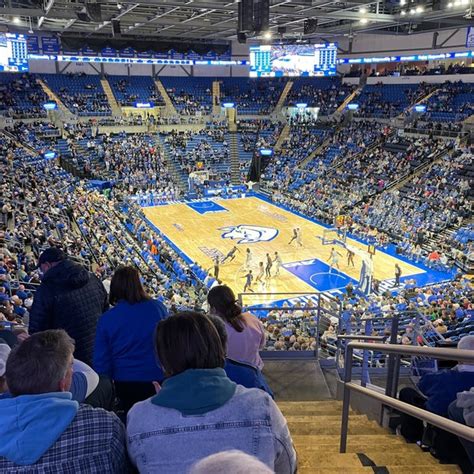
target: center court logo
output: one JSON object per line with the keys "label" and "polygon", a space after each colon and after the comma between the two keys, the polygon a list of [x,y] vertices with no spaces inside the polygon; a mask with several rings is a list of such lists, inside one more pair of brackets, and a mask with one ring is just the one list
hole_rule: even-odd
{"label": "center court logo", "polygon": [[227,239],[237,240],[237,243],[241,244],[261,242],[269,241],[275,238],[278,234],[278,230],[274,228],[250,225],[240,225],[234,226],[223,227],[218,230],[224,231],[221,236],[222,238]]}

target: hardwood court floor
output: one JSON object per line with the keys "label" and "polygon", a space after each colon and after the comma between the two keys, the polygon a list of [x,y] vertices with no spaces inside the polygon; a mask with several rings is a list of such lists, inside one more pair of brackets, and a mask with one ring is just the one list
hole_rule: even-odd
{"label": "hardwood court floor", "polygon": [[[225,256],[235,244],[240,250],[233,261],[221,265],[219,278],[234,289],[236,293],[242,292],[245,281],[244,276],[245,251],[249,247],[253,254],[252,274],[257,275],[257,266],[259,261],[266,262],[265,256],[267,252],[273,257],[275,251],[279,252],[284,264],[294,264],[280,269],[280,276],[274,276],[275,265],[272,269],[272,277],[266,280],[265,286],[254,282],[253,291],[270,292],[301,292],[330,291],[345,287],[349,281],[358,281],[361,267],[361,256],[354,256],[355,267],[348,266],[345,249],[336,247],[341,256],[339,261],[340,272],[333,271],[330,275],[327,263],[332,245],[322,245],[324,227],[256,197],[241,198],[222,200],[216,199],[204,202],[180,203],[143,208],[145,215],[154,225],[186,255],[206,269],[213,270],[212,256],[216,252]],[[400,265],[404,277],[424,273],[424,270],[378,250],[374,258],[374,277],[381,281],[394,278],[394,268],[396,262]],[[295,242],[288,244],[292,236],[292,230],[298,226],[302,232],[302,247],[297,247]],[[347,243],[361,250],[366,250],[367,246],[352,239],[347,239]],[[232,233],[238,240],[223,237],[228,229],[243,225],[248,227],[235,229]],[[238,243],[241,238],[257,241]]]}

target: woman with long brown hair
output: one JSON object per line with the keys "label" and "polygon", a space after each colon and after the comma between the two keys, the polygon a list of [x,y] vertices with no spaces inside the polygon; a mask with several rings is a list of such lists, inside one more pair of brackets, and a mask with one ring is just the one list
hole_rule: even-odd
{"label": "woman with long brown hair", "polygon": [[242,312],[242,308],[238,305],[234,293],[230,287],[224,285],[220,285],[212,288],[209,292],[207,297],[211,313],[216,315],[223,319],[226,327],[228,337],[227,356],[232,359],[248,363],[260,369],[263,369],[263,362],[258,352],[264,347],[266,341],[265,332],[263,325],[258,318],[248,312]]}
{"label": "woman with long brown hair", "polygon": [[94,368],[100,375],[110,377],[114,382],[118,398],[122,403],[123,408],[126,412],[135,402],[146,399],[154,393],[154,387],[152,382],[161,382],[163,378],[163,373],[157,364],[153,348],[153,337],[156,326],[159,322],[167,317],[167,309],[161,302],[153,299],[147,294],[140,281],[140,275],[136,267],[130,266],[124,266],[117,269],[112,278],[109,299],[113,307],[102,315],[97,326],[94,356]]}

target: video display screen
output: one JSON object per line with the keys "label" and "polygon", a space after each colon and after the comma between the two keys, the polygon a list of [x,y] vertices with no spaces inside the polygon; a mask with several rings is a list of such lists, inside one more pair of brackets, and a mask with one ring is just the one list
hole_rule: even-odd
{"label": "video display screen", "polygon": [[5,33],[0,33],[0,72],[26,72],[29,70],[28,63],[28,54],[27,49],[26,36],[21,34]]}
{"label": "video display screen", "polygon": [[250,47],[250,77],[275,77],[322,76],[336,76],[337,44],[333,43],[326,43],[324,44],[286,44],[264,45]]}

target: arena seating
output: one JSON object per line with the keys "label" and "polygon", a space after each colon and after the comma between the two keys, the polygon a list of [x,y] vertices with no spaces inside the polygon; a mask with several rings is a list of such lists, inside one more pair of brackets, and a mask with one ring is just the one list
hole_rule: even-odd
{"label": "arena seating", "polygon": [[455,83],[445,82],[427,102],[427,119],[436,122],[459,122],[464,120],[474,112],[474,88],[472,84],[459,82]]}
{"label": "arena seating", "polygon": [[343,84],[340,79],[327,78],[323,77],[319,78],[306,78],[302,77],[293,79],[293,85],[288,95],[286,102],[287,105],[294,106],[298,103],[306,103],[308,107],[320,107],[319,114],[323,116],[333,114],[337,108],[353,90],[354,86]]}
{"label": "arena seating", "polygon": [[282,79],[268,79],[264,82],[254,79],[239,77],[234,78],[223,78],[221,81],[221,103],[231,102],[236,104],[239,114],[246,115],[258,115],[269,114],[274,110],[285,84],[286,80]]}
{"label": "arena seating", "polygon": [[159,77],[171,98],[175,107],[180,114],[189,115],[194,115],[199,112],[205,115],[210,113],[212,109],[212,85],[213,79],[208,77]]}
{"label": "arena seating", "polygon": [[156,88],[152,77],[146,76],[108,76],[108,80],[116,99],[121,106],[134,106],[136,102],[150,102],[157,106],[164,105],[164,101],[159,92]]}
{"label": "arena seating", "polygon": [[51,89],[71,112],[80,116],[106,116],[111,115],[111,112],[107,97],[104,92],[98,75],[74,74],[45,74],[41,77]]}
{"label": "arena seating", "polygon": [[46,112],[42,106],[48,99],[41,86],[37,84],[35,75],[28,74],[4,73],[0,73],[0,113],[5,114],[10,117],[17,118],[35,118],[46,117]]}

